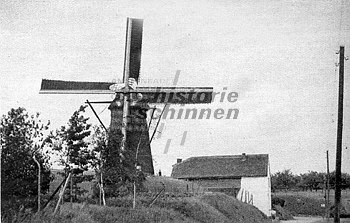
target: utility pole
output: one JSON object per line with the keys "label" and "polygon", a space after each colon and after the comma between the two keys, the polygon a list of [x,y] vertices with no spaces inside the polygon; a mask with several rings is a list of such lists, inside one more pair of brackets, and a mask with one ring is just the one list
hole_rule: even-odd
{"label": "utility pole", "polygon": [[344,46],[340,46],[339,57],[339,77],[338,110],[338,117],[337,138],[336,159],[335,182],[335,200],[334,219],[334,223],[340,223],[340,216],[341,192],[341,172],[342,150],[342,143],[343,121],[343,109],[344,75],[344,50],[345,52]]}
{"label": "utility pole", "polygon": [[330,213],[330,193],[329,176],[329,152],[327,149],[326,153],[327,163],[327,167],[326,184],[326,218],[329,219]]}

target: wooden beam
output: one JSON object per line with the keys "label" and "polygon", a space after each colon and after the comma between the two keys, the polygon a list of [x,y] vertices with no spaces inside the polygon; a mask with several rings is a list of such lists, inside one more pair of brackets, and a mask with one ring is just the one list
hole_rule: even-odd
{"label": "wooden beam", "polygon": [[40,89],[39,94],[107,94],[111,95],[115,93],[114,92],[110,90],[41,90]]}
{"label": "wooden beam", "polygon": [[91,104],[87,99],[86,102],[89,106],[93,112],[94,114],[97,118],[100,123],[106,132],[107,134],[108,132],[108,131],[104,124],[103,123],[94,109]]}

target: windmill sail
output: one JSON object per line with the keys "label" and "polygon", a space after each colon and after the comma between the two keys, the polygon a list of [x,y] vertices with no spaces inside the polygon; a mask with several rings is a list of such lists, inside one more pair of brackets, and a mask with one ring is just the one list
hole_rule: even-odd
{"label": "windmill sail", "polygon": [[43,79],[41,85],[40,94],[110,94],[114,92],[109,89],[109,87],[114,83],[104,82],[83,82],[71,81],[53,80]]}
{"label": "windmill sail", "polygon": [[141,19],[130,19],[131,21],[131,33],[130,52],[129,73],[129,78],[134,78],[138,83],[140,70],[141,56],[142,40],[143,24],[143,20]]}
{"label": "windmill sail", "polygon": [[[127,91],[130,93],[141,93],[143,97],[142,98],[142,102],[150,103],[155,104],[163,103],[172,104],[196,104],[211,103],[212,99],[213,87],[144,87],[137,87],[136,89]],[[43,79],[41,86],[40,94],[103,94],[124,93],[123,90],[118,91],[113,91],[108,88],[115,83],[107,82],[81,82],[71,81],[53,80]]]}

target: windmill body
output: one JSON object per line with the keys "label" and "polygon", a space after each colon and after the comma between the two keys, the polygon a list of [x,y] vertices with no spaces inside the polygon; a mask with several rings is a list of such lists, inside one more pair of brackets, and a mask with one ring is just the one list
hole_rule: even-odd
{"label": "windmill body", "polygon": [[83,82],[42,79],[40,94],[116,94],[113,101],[90,102],[93,103],[108,103],[111,114],[111,119],[109,131],[109,136],[116,136],[117,144],[121,148],[115,148],[123,153],[127,153],[132,157],[136,157],[136,150],[138,150],[136,163],[141,166],[142,171],[148,174],[154,174],[154,171],[147,122],[147,112],[149,109],[149,103],[156,104],[162,103],[171,104],[187,104],[210,103],[212,99],[213,87],[140,87],[132,88],[130,82],[132,80],[139,81],[142,42],[143,20],[128,18],[127,25],[123,83],[122,87],[110,82]]}

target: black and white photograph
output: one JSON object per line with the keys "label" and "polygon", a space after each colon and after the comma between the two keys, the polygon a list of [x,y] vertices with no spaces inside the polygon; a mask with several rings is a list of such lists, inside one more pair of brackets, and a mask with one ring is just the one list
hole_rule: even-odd
{"label": "black and white photograph", "polygon": [[0,68],[1,208],[1,222],[18,223],[105,223],[109,222],[132,223],[175,222],[192,223],[307,223],[350,222],[350,1],[343,0],[84,0],[0,0]]}

